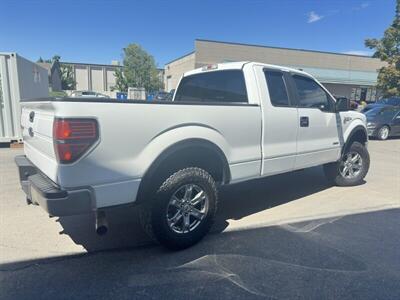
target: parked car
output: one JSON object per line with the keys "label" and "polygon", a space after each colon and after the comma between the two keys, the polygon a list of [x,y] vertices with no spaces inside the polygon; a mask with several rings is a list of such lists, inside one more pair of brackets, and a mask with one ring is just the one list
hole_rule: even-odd
{"label": "parked car", "polygon": [[396,106],[400,107],[400,97],[389,97],[391,98],[387,98],[381,99],[376,102],[372,104],[369,104],[360,112],[365,113],[374,108],[386,106]]}
{"label": "parked car", "polygon": [[[350,100],[350,108],[354,110],[356,110],[358,107],[358,103],[356,101]],[[348,101],[348,98],[341,96],[335,96],[336,100],[339,101]]]}
{"label": "parked car", "polygon": [[111,98],[108,96],[97,92],[89,91],[74,91],[71,93],[71,97],[74,98]]}
{"label": "parked car", "polygon": [[385,140],[391,136],[400,136],[400,107],[392,106],[383,106],[379,107],[376,107],[366,112],[365,114],[367,118],[367,127],[369,136],[377,138],[381,140]]}
{"label": "parked car", "polygon": [[21,184],[29,203],[39,204],[52,216],[74,215],[94,212],[96,216],[96,230],[100,235],[107,231],[106,213],[108,208],[124,205],[140,204],[140,220],[145,230],[168,248],[179,249],[188,247],[199,241],[209,230],[216,215],[219,186],[322,165],[328,179],[334,184],[341,186],[359,185],[369,170],[368,141],[365,116],[359,112],[349,111],[349,100],[336,101],[326,88],[310,75],[299,70],[253,62],[235,62],[208,66],[185,73],[179,83],[172,102],[167,104],[130,100],[118,102],[110,100],[75,99],[34,100],[22,102],[21,124],[25,143],[25,156],[16,157]]}
{"label": "parked car", "polygon": [[172,101],[173,98],[175,93],[175,89],[172,89],[168,94],[167,102],[168,101]]}
{"label": "parked car", "polygon": [[170,93],[166,92],[160,91],[162,92],[157,92],[154,97],[153,100],[158,101],[164,101],[168,100],[169,94]]}
{"label": "parked car", "polygon": [[391,98],[386,98],[378,100],[377,103],[377,104],[386,105],[396,106],[400,107],[400,97],[389,97]]}

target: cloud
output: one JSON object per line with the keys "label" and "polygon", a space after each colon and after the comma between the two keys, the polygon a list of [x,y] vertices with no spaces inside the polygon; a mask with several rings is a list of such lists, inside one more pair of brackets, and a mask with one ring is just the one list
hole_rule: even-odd
{"label": "cloud", "polygon": [[324,16],[320,15],[313,11],[312,11],[308,13],[308,16],[307,23],[313,23],[318,21],[322,19],[323,17],[324,19]]}
{"label": "cloud", "polygon": [[[345,13],[347,11],[342,11],[338,9],[334,9],[327,12],[325,12],[324,16],[319,14],[314,11],[310,11],[307,15],[307,23],[312,23],[320,21],[321,19],[330,17],[339,14]],[[348,8],[348,11],[358,11],[363,10],[369,7],[371,3],[367,2],[363,2],[357,6]]]}
{"label": "cloud", "polygon": [[364,2],[359,5],[355,7],[353,7],[353,10],[357,10],[356,11],[365,9],[370,6],[370,3],[366,2]]}
{"label": "cloud", "polygon": [[350,50],[348,51],[341,52],[344,54],[359,55],[366,56],[372,56],[373,53],[371,51],[361,50]]}

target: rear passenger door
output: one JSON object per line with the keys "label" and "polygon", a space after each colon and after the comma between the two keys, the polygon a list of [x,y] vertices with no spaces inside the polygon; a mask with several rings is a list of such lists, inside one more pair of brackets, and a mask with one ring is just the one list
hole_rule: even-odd
{"label": "rear passenger door", "polygon": [[293,170],[297,151],[296,144],[298,125],[298,114],[295,100],[289,85],[290,75],[286,71],[278,69],[260,68],[258,78],[262,78],[259,85],[261,94],[263,121],[262,148],[262,158],[263,156],[261,175],[270,175],[287,172]]}
{"label": "rear passenger door", "polygon": [[295,91],[298,108],[298,115],[297,154],[295,165],[295,169],[303,168],[318,165],[337,160],[340,156],[340,148],[337,119],[334,107],[335,102],[331,97],[315,80],[310,77],[297,74],[291,74],[292,86]]}

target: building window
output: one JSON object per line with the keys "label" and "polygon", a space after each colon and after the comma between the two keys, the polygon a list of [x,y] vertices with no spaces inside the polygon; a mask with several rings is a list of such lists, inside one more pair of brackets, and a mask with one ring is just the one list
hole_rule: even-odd
{"label": "building window", "polygon": [[352,88],[351,96],[351,100],[359,101],[374,102],[377,100],[377,92],[375,87],[354,87],[356,88]]}

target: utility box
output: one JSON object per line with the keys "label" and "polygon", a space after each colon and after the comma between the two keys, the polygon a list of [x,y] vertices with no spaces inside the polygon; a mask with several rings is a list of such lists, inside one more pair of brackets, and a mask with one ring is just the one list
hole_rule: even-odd
{"label": "utility box", "polygon": [[0,53],[0,143],[7,143],[22,140],[22,134],[20,128],[20,100],[27,99],[49,97],[49,91],[48,74],[47,70],[15,53]]}
{"label": "utility box", "polygon": [[128,99],[135,100],[146,100],[146,93],[145,88],[135,88],[129,87],[128,90]]}

